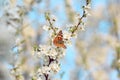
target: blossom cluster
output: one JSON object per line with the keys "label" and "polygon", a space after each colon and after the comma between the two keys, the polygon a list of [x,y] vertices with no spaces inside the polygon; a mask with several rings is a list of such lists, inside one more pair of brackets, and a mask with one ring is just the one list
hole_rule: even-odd
{"label": "blossom cluster", "polygon": [[[37,75],[40,75],[36,77],[38,77],[38,80],[42,80],[43,79],[43,75],[45,80],[49,80],[49,79],[51,75],[51,74],[59,72],[60,68],[60,60],[64,57],[65,53],[65,49],[60,47],[55,46],[53,43],[53,41],[58,34],[60,30],[62,30],[63,34],[63,41],[65,45],[70,45],[72,44],[71,39],[73,38],[77,38],[77,32],[79,31],[76,31],[78,27],[81,23],[83,17],[87,17],[85,16],[83,16],[78,24],[74,25],[67,26],[68,30],[67,28],[68,31],[63,31],[63,30],[58,28],[53,26],[54,21],[56,21],[56,19],[55,18],[51,18],[49,14],[47,12],[46,17],[45,15],[47,22],[48,20],[49,25],[44,25],[43,28],[44,30],[49,32],[50,42],[48,42],[52,44],[48,45],[39,45],[39,47],[37,49],[35,54],[40,57],[43,61],[43,63],[44,63],[42,67],[38,69],[38,71]],[[87,7],[89,6],[86,6],[84,10],[86,10],[84,14],[83,15],[87,14],[86,12],[88,8]],[[84,30],[83,28],[80,30]]]}

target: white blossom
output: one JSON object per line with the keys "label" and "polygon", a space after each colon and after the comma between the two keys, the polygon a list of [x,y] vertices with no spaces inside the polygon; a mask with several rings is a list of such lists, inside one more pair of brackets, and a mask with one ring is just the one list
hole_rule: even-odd
{"label": "white blossom", "polygon": [[63,34],[63,38],[68,39],[68,41],[71,37],[71,33],[66,31],[64,31]]}
{"label": "white blossom", "polygon": [[55,73],[59,72],[60,68],[59,64],[53,63],[50,65],[51,70]]}
{"label": "white blossom", "polygon": [[72,34],[72,38],[77,38],[77,33],[73,33],[75,34]]}
{"label": "white blossom", "polygon": [[54,57],[58,54],[57,53],[54,47],[45,45],[39,45],[39,52],[37,52],[37,54],[39,57],[43,55],[53,57],[51,58],[56,58]]}
{"label": "white blossom", "polygon": [[66,27],[69,28],[75,26],[72,24],[66,24]]}
{"label": "white blossom", "polygon": [[46,51],[47,47],[46,45],[39,45],[39,49],[42,54],[46,54],[47,53],[47,49]]}
{"label": "white blossom", "polygon": [[41,70],[42,70],[42,73],[49,74],[50,72],[50,67],[46,66],[43,66]]}
{"label": "white blossom", "polygon": [[85,13],[89,16],[91,16],[90,9],[91,11],[91,5],[89,3],[88,5],[84,7],[85,11]]}
{"label": "white blossom", "polygon": [[72,44],[71,40],[66,40],[64,41],[66,45],[71,46]]}
{"label": "white blossom", "polygon": [[91,4],[88,4],[88,5],[83,8],[87,9],[91,9]]}
{"label": "white blossom", "polygon": [[37,72],[38,75],[42,75],[42,71],[40,67]]}
{"label": "white blossom", "polygon": [[58,54],[57,58],[60,59],[64,57],[65,55],[65,49],[57,49]]}
{"label": "white blossom", "polygon": [[57,19],[55,15],[51,15],[51,19],[55,20],[56,22]]}
{"label": "white blossom", "polygon": [[45,26],[44,24],[43,29],[46,31],[50,30],[50,27],[46,25]]}
{"label": "white blossom", "polygon": [[55,49],[56,48],[51,47],[51,49],[50,47],[48,52],[49,56],[51,56],[54,60],[57,55],[57,53]]}

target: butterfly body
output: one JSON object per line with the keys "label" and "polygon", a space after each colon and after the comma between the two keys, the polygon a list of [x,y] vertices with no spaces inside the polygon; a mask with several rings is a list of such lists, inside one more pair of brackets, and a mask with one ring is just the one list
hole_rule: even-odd
{"label": "butterfly body", "polygon": [[64,45],[63,36],[62,30],[61,29],[55,38],[54,37],[53,43],[55,46],[65,48],[66,50],[66,46]]}

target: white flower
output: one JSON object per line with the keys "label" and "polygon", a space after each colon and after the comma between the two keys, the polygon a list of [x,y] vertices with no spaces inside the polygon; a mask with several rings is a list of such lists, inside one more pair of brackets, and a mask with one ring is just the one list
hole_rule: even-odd
{"label": "white flower", "polygon": [[59,72],[60,68],[59,64],[53,63],[50,65],[51,70],[55,73]]}
{"label": "white flower", "polygon": [[56,21],[57,19],[55,15],[51,15],[51,19]]}
{"label": "white flower", "polygon": [[72,24],[66,24],[66,27],[69,28],[75,26]]}
{"label": "white flower", "polygon": [[73,27],[78,24],[80,18],[81,18],[80,14],[76,13],[74,20],[74,26]]}
{"label": "white flower", "polygon": [[89,3],[88,5],[83,8],[87,9],[91,9],[91,5]]}
{"label": "white flower", "polygon": [[44,54],[45,56],[48,52],[47,47],[46,45],[39,45],[39,49],[37,50],[40,50],[35,52],[38,57],[42,58]]}
{"label": "white flower", "polygon": [[46,31],[50,30],[50,27],[46,25],[45,26],[44,24],[43,29]]}
{"label": "white flower", "polygon": [[51,37],[52,39],[56,36],[52,30],[49,32],[50,39]]}
{"label": "white flower", "polygon": [[58,54],[57,58],[60,59],[64,57],[65,55],[65,49],[60,48],[62,49],[57,49]]}
{"label": "white flower", "polygon": [[47,46],[45,45],[39,45],[39,49],[42,54],[46,54],[47,52]]}
{"label": "white flower", "polygon": [[88,5],[84,7],[85,11],[85,13],[89,16],[92,14],[90,12],[91,8],[89,3]]}
{"label": "white flower", "polygon": [[70,33],[66,31],[64,31],[63,34],[63,38],[68,39],[68,41],[71,37],[71,33]]}
{"label": "white flower", "polygon": [[77,38],[77,33],[75,33],[73,34],[72,35],[73,38]]}
{"label": "white flower", "polygon": [[72,44],[71,40],[65,40],[65,44],[71,46]]}
{"label": "white flower", "polygon": [[86,14],[89,16],[91,16],[90,10],[85,10]]}
{"label": "white flower", "polygon": [[54,47],[50,47],[48,53],[49,56],[55,59],[57,54],[57,53]]}
{"label": "white flower", "polygon": [[40,67],[37,72],[37,74],[42,75],[42,71]]}
{"label": "white flower", "polygon": [[50,74],[50,67],[46,66],[43,66],[42,69],[41,68],[43,75],[45,73],[46,74]]}
{"label": "white flower", "polygon": [[42,57],[41,52],[36,52],[37,57]]}
{"label": "white flower", "polygon": [[42,66],[44,67],[39,68],[37,72],[38,75],[49,74],[50,72],[50,67],[46,66]]}
{"label": "white flower", "polygon": [[39,45],[39,52],[37,52],[37,55],[41,57],[43,56],[41,55],[49,56],[53,58],[55,58],[57,54],[57,53],[54,47],[45,45]]}

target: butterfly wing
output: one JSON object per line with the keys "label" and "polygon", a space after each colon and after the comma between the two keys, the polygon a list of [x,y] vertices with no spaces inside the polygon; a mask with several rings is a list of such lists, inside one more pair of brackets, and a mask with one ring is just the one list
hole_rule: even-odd
{"label": "butterfly wing", "polygon": [[55,46],[56,45],[57,47],[61,47],[66,48],[65,44],[64,46],[63,35],[62,30],[60,30],[58,34],[55,38],[53,42]]}

